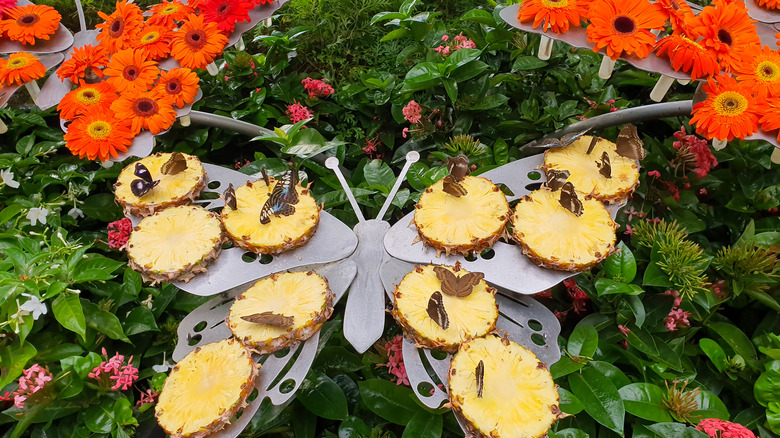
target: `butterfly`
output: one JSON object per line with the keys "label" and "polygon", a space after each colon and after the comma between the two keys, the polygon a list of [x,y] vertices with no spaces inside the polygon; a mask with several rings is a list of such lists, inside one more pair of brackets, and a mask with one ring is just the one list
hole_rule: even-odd
{"label": "butterfly", "polygon": [[439,266],[433,268],[434,272],[441,283],[441,291],[447,295],[462,298],[471,294],[474,286],[478,285],[484,277],[484,273],[473,272],[459,277],[449,269]]}
{"label": "butterfly", "polygon": [[592,128],[588,128],[582,131],[566,134],[558,138],[549,138],[543,139],[533,146],[539,148],[548,148],[565,147],[576,141],[588,132]]}
{"label": "butterfly", "polygon": [[270,223],[270,215],[278,216],[280,215],[289,216],[295,213],[295,209],[294,205],[298,203],[298,197],[296,189],[297,179],[297,173],[294,169],[285,172],[275,186],[272,192],[262,208],[260,216],[260,223],[265,224]]}
{"label": "butterfly", "polygon": [[547,171],[547,185],[551,190],[556,191],[560,189],[564,185],[570,174],[568,170],[558,170],[552,169]]}
{"label": "butterfly", "polygon": [[645,158],[647,153],[643,148],[643,141],[638,137],[637,128],[633,125],[629,124],[622,128],[616,140],[617,154],[623,157],[636,160],[641,160]]}
{"label": "butterfly", "polygon": [[477,389],[477,397],[481,399],[483,395],[484,377],[484,364],[483,360],[480,360],[475,370],[476,383]]}
{"label": "butterfly", "polygon": [[600,161],[595,161],[599,169],[599,172],[603,177],[608,179],[611,178],[611,166],[610,159],[608,154],[605,150],[602,154]]}
{"label": "butterfly", "polygon": [[175,175],[187,169],[187,163],[186,159],[182,153],[178,152],[174,152],[171,156],[169,160],[162,165],[161,170],[162,174],[169,175]]}
{"label": "butterfly", "polygon": [[431,296],[428,303],[427,310],[428,316],[436,322],[442,329],[446,330],[449,326],[449,321],[448,316],[444,307],[442,292],[436,291]]}
{"label": "butterfly", "polygon": [[578,217],[582,215],[583,211],[583,204],[578,198],[573,185],[571,182],[566,182],[562,187],[559,202],[563,207]]}
{"label": "butterfly", "polygon": [[443,190],[447,193],[453,196],[458,197],[466,195],[467,191],[461,183],[470,172],[468,159],[464,154],[457,157],[447,157],[446,164],[449,175],[445,176],[443,180]]}
{"label": "butterfly", "polygon": [[160,182],[159,180],[153,180],[148,169],[144,164],[137,162],[135,167],[134,174],[139,179],[134,179],[131,183],[131,190],[134,195],[139,198],[146,194]]}
{"label": "butterfly", "polygon": [[592,152],[598,142],[600,138],[595,136],[591,139],[591,141],[587,150],[586,153],[588,155]]}
{"label": "butterfly", "polygon": [[257,313],[245,316],[241,316],[241,319],[251,323],[263,324],[283,328],[291,327],[293,325],[294,317],[292,316],[285,316],[281,314],[277,314],[271,311],[265,311],[267,312]]}
{"label": "butterfly", "polygon": [[237,208],[237,202],[234,188],[232,182],[222,195],[226,205],[235,211]]}

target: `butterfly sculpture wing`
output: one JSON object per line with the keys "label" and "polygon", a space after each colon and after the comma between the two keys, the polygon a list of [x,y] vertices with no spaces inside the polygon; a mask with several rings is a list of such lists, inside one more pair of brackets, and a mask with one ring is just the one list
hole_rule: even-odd
{"label": "butterfly sculpture wing", "polygon": [[137,178],[131,182],[131,192],[137,197],[142,197],[158,184],[159,184],[159,180],[153,180],[148,169],[144,164],[137,162],[135,167],[134,174]]}

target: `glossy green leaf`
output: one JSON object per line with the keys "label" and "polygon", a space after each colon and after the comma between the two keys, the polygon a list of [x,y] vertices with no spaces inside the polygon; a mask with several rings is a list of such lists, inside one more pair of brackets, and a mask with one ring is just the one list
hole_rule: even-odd
{"label": "glossy green leaf", "polygon": [[680,423],[658,423],[656,424],[645,426],[650,430],[656,434],[659,438],[709,438],[708,435],[693,428]]}
{"label": "glossy green leaf", "polygon": [[120,340],[131,344],[131,342],[124,333],[122,326],[116,315],[107,311],[101,310],[93,303],[84,299],[80,299],[86,320],[86,326],[106,335],[111,339]]}
{"label": "glossy green leaf", "polygon": [[56,319],[63,327],[80,335],[82,339],[85,339],[86,333],[86,321],[80,300],[79,295],[74,293],[62,293],[52,301],[52,311]]}
{"label": "glossy green leaf", "polygon": [[637,272],[636,260],[632,252],[625,243],[621,241],[617,246],[618,252],[611,255],[602,263],[604,269],[607,275],[614,280],[626,283],[631,283],[635,277]]}
{"label": "glossy green leaf", "polygon": [[550,371],[554,380],[572,373],[579,370],[585,366],[585,362],[579,362],[575,361],[568,357],[564,356],[557,362],[550,366]]}
{"label": "glossy green leaf", "polygon": [[37,352],[35,347],[28,342],[24,342],[17,338],[14,341],[0,349],[0,390],[20,376],[28,361],[34,357]]}
{"label": "glossy green leaf", "polygon": [[599,278],[594,285],[599,296],[610,295],[640,295],[645,291],[639,286],[607,278]]}
{"label": "glossy green leaf", "polygon": [[115,427],[115,423],[113,413],[111,407],[98,403],[90,406],[84,413],[84,423],[91,432],[96,433],[109,433]]}
{"label": "glossy green leaf", "polygon": [[371,431],[370,427],[359,417],[351,416],[340,423],[338,431],[338,438],[359,438],[370,435]]}
{"label": "glossy green leaf", "polygon": [[611,363],[603,361],[596,360],[587,362],[589,366],[597,370],[614,384],[616,388],[620,389],[622,387],[631,383],[629,379],[621,369]]}
{"label": "glossy green leaf", "polygon": [[646,318],[646,313],[645,309],[644,304],[641,299],[637,296],[630,295],[626,297],[625,302],[629,307],[634,315],[635,322],[636,326],[641,328]]}
{"label": "glossy green leaf", "polygon": [[559,400],[559,406],[562,412],[567,413],[565,414],[575,415],[582,411],[584,407],[577,397],[572,393],[566,389],[558,386]]}
{"label": "glossy green leaf", "polygon": [[344,420],[348,415],[347,399],[341,388],[329,377],[323,373],[312,370],[299,388],[296,395],[297,399],[310,411],[316,415],[324,418],[336,420]]}
{"label": "glossy green leaf", "polygon": [[567,345],[567,352],[572,356],[577,356],[592,357],[598,346],[598,332],[593,326],[580,324],[573,330]]}
{"label": "glossy green leaf", "polygon": [[772,369],[768,369],[759,376],[754,385],[754,395],[758,403],[765,407],[766,407],[771,403],[776,403],[780,402],[780,371]]}
{"label": "glossy green leaf", "polygon": [[614,384],[596,369],[589,367],[585,367],[578,373],[569,375],[568,380],[570,388],[576,397],[582,402],[584,409],[593,419],[622,436],[624,427],[625,409],[620,394]]}
{"label": "glossy green leaf", "polygon": [[548,438],[590,438],[588,434],[582,430],[573,428],[568,428],[556,432],[552,431],[552,430],[548,432]]}
{"label": "glossy green leaf", "polygon": [[756,350],[749,338],[737,327],[732,324],[721,322],[709,323],[707,327],[723,338],[726,342],[735,352],[743,357],[748,365],[757,370],[756,361]]}
{"label": "glossy green leaf", "polygon": [[656,422],[671,422],[673,419],[668,410],[663,404],[664,396],[664,391],[658,386],[648,383],[634,383],[622,387],[618,390],[622,399],[623,399],[626,411],[631,414],[643,419]]}
{"label": "glossy green leaf", "polygon": [[718,418],[724,420],[729,420],[730,415],[726,406],[715,394],[705,390],[701,390],[698,394],[695,399],[698,405],[698,409],[694,410],[690,415],[694,418]]}
{"label": "glossy green leaf", "polygon": [[535,56],[522,56],[517,58],[514,62],[512,66],[512,70],[517,70],[521,71],[528,70],[532,70],[541,68],[545,67],[549,64]]}
{"label": "glossy green leaf", "polygon": [[124,333],[128,336],[136,335],[136,334],[153,331],[160,331],[155,320],[154,315],[151,310],[144,306],[139,306],[132,309],[122,322]]}
{"label": "glossy green leaf", "polygon": [[416,397],[410,388],[399,386],[392,382],[378,379],[371,379],[364,381],[358,382],[361,398],[363,403],[370,410],[379,416],[395,424],[404,425],[408,424],[412,417],[421,410],[415,403],[410,400],[410,397]]}
{"label": "glossy green leaf", "polygon": [[443,426],[443,420],[441,415],[432,414],[426,411],[420,411],[412,417],[406,426],[402,435],[402,438],[439,438],[442,436]]}
{"label": "glossy green leaf", "polygon": [[363,169],[364,177],[367,183],[371,186],[380,186],[388,188],[391,188],[395,182],[396,178],[392,170],[387,163],[381,160],[376,159],[368,162]]}
{"label": "glossy green leaf", "polygon": [[642,284],[645,286],[669,287],[673,286],[667,274],[660,269],[655,263],[651,262],[647,267],[644,274]]}
{"label": "glossy green leaf", "polygon": [[72,281],[75,283],[94,281],[109,280],[115,277],[114,272],[126,264],[95,253],[91,253],[84,256],[76,265],[73,271]]}
{"label": "glossy green leaf", "polygon": [[407,72],[404,82],[404,91],[420,91],[434,86],[438,84],[440,80],[440,73],[436,64],[429,62],[424,62],[416,65]]}
{"label": "glossy green leaf", "polygon": [[703,338],[699,340],[699,345],[702,350],[709,358],[718,370],[721,372],[725,371],[727,364],[727,358],[725,352],[719,344],[710,338]]}

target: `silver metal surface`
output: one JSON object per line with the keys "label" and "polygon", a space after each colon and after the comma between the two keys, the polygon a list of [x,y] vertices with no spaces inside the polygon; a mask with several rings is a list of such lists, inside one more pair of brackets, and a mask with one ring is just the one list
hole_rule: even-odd
{"label": "silver metal surface", "polygon": [[780,22],[780,13],[775,10],[771,10],[760,6],[756,0],[745,0],[745,5],[747,9],[749,16],[754,19],[760,22],[773,24],[774,23]]}
{"label": "silver metal surface", "polygon": [[[37,56],[46,69],[49,70],[61,63],[63,58],[62,54],[56,53],[58,54],[45,54]],[[21,87],[17,85],[12,85],[10,86],[0,86],[0,108],[4,106],[15,92]],[[38,97],[40,99],[40,93]]]}
{"label": "silver metal surface", "polygon": [[[67,50],[72,46],[74,40],[73,36],[63,24],[59,24],[58,28],[53,35],[50,36],[48,40],[36,39],[35,45],[24,44],[4,38],[0,42],[0,54],[14,53],[19,52],[27,52],[35,55],[60,52]],[[18,0],[16,6],[24,6],[34,4],[27,0]]]}
{"label": "silver metal surface", "polygon": [[[295,393],[307,374],[314,360],[319,345],[319,331],[314,336],[299,345],[289,348],[286,354],[279,357],[273,354],[254,357],[257,362],[264,361],[255,385],[258,392],[257,397],[244,408],[239,419],[209,437],[234,438],[240,434],[259,408],[263,399],[269,398],[274,405],[280,405],[288,401]],[[178,328],[178,342],[172,357],[174,361],[179,361],[199,346],[231,337],[231,332],[224,324],[235,297],[249,288],[257,281],[253,281],[224,292],[196,309],[184,318]],[[356,263],[347,260],[325,265],[310,266],[300,266],[290,271],[313,270],[327,279],[331,289],[336,296],[335,303],[342,297],[357,272]],[[295,362],[285,371],[294,356]],[[203,327],[201,331],[196,330],[199,326]],[[285,392],[281,392],[284,385]]]}

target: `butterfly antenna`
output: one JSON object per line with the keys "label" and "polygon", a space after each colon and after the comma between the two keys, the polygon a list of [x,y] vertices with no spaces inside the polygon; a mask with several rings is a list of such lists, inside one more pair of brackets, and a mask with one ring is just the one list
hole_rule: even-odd
{"label": "butterfly antenna", "polygon": [[411,151],[406,154],[406,161],[395,183],[387,197],[376,218],[377,220],[381,220],[390,206],[396,194],[404,180],[407,173],[411,165],[418,161],[420,158],[419,152],[415,151]]}
{"label": "butterfly antenna", "polygon": [[339,167],[339,160],[335,157],[328,157],[325,162],[325,166],[333,171],[340,183],[352,207],[359,222],[366,222],[365,218],[355,198],[342,173]]}

